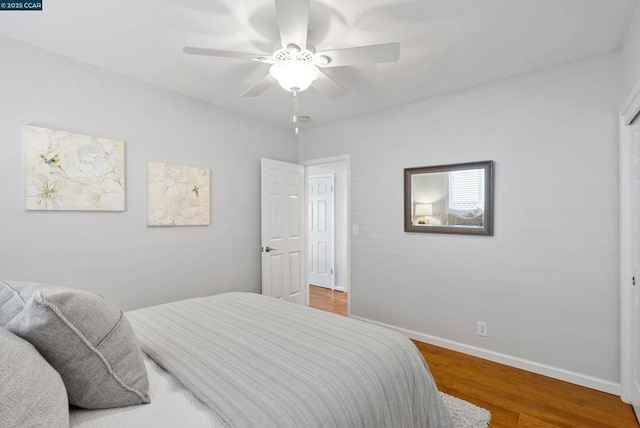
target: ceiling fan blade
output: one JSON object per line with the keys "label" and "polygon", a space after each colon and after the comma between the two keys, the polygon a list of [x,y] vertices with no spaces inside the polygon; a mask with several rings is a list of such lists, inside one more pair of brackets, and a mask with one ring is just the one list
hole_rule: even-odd
{"label": "ceiling fan blade", "polygon": [[242,97],[255,97],[260,95],[275,84],[276,80],[270,75],[267,75],[246,91],[242,95]]}
{"label": "ceiling fan blade", "polygon": [[350,65],[360,65],[372,63],[389,62],[394,62],[398,60],[400,47],[399,43],[388,43],[386,44],[381,44],[341,49],[320,52],[316,55],[327,57],[329,60],[328,64],[316,63],[320,67],[334,67]]}
{"label": "ceiling fan blade", "polygon": [[335,99],[345,95],[348,91],[340,85],[337,82],[320,70],[317,78],[312,84],[313,87],[323,94],[331,99]]}
{"label": "ceiling fan blade", "polygon": [[202,48],[192,47],[183,47],[183,52],[187,54],[191,54],[209,56],[230,58],[239,59],[250,60],[262,62],[273,62],[270,55],[257,54],[222,50]]}
{"label": "ceiling fan blade", "polygon": [[310,0],[275,0],[275,3],[279,26],[282,46],[285,47],[290,44],[294,44],[300,47],[302,50],[306,49],[308,29],[309,11]]}

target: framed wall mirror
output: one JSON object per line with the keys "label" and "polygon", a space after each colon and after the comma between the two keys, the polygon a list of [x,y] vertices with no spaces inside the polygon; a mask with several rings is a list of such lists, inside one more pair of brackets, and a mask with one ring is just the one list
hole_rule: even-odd
{"label": "framed wall mirror", "polygon": [[493,160],[467,163],[410,168],[404,169],[404,223],[406,232],[463,234],[493,236]]}

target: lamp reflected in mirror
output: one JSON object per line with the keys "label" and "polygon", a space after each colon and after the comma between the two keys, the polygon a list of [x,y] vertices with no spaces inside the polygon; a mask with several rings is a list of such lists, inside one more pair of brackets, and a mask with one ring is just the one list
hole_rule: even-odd
{"label": "lamp reflected in mirror", "polygon": [[428,216],[433,216],[433,204],[429,203],[417,203],[415,206],[415,217],[418,217],[417,224],[425,225],[430,223]]}

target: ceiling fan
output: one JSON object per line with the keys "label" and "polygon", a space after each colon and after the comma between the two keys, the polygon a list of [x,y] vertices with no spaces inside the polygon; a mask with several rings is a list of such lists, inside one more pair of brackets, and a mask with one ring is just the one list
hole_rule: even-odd
{"label": "ceiling fan", "polygon": [[388,43],[316,52],[315,48],[307,42],[310,0],[275,0],[281,43],[281,47],[270,54],[258,54],[184,46],[183,53],[190,54],[250,60],[271,64],[269,74],[243,93],[244,98],[258,96],[277,83],[283,88],[294,94],[294,124],[297,120],[297,94],[311,85],[320,92],[332,99],[338,98],[348,91],[321,70],[325,68],[385,62],[396,62],[399,58],[399,43]]}

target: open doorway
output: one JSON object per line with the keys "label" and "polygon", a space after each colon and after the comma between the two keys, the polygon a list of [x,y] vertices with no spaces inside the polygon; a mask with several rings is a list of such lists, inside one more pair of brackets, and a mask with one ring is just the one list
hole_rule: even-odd
{"label": "open doorway", "polygon": [[348,316],[350,305],[349,292],[350,286],[349,227],[349,157],[346,155],[333,158],[305,161],[307,182],[307,279],[309,302],[310,306]]}

